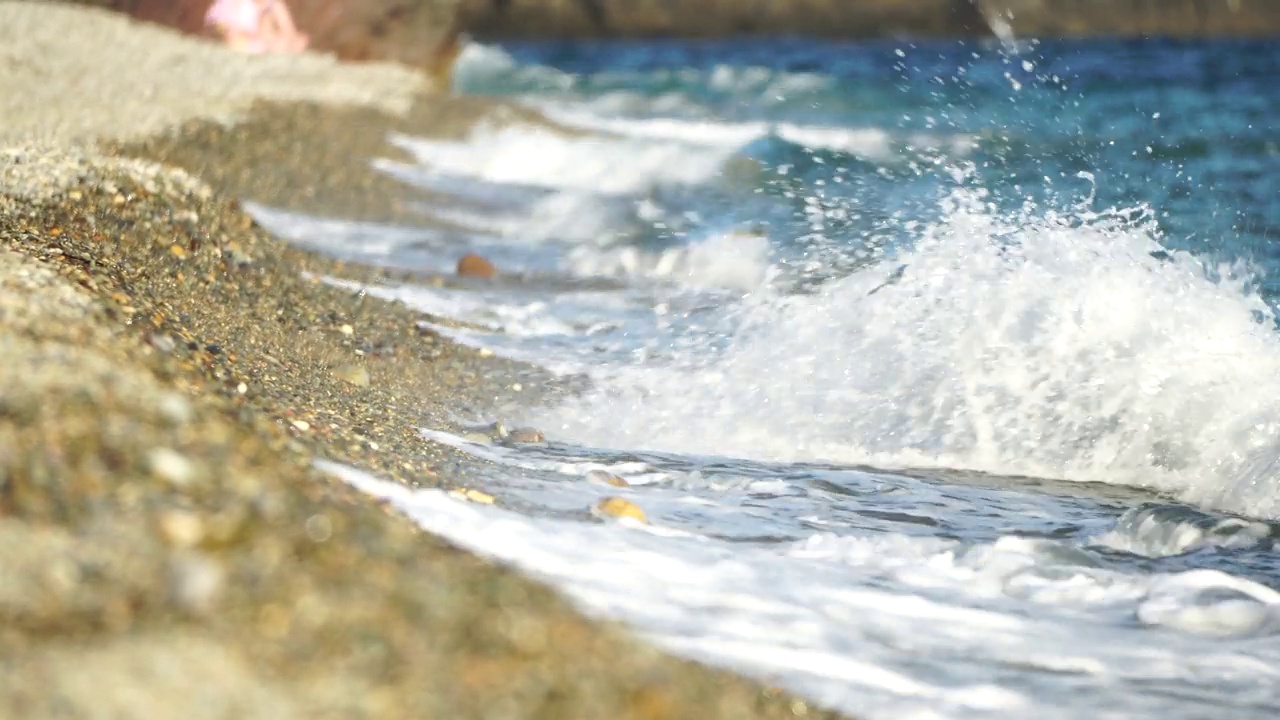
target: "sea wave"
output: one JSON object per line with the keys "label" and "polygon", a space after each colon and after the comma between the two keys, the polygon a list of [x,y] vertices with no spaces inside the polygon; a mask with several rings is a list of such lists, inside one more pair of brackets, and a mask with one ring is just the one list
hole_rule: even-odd
{"label": "sea wave", "polygon": [[556,433],[598,445],[726,454],[769,460],[821,460],[889,466],[966,468],[994,473],[1130,484],[1173,493],[1183,500],[1264,518],[1280,516],[1280,486],[1273,467],[1280,456],[1280,345],[1271,310],[1255,290],[1248,269],[1215,267],[1189,254],[1164,249],[1153,221],[1143,212],[1035,211],[1002,216],[981,190],[958,190],[947,201],[942,220],[924,225],[911,248],[808,294],[752,303],[728,352],[699,357],[694,352],[682,368],[645,368],[543,414],[537,421]]}

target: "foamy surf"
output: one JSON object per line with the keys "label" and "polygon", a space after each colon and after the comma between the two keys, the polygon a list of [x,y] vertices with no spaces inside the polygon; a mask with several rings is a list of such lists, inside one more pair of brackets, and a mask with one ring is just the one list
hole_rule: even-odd
{"label": "foamy surf", "polygon": [[397,136],[392,141],[413,155],[420,164],[443,171],[496,183],[506,183],[614,195],[640,193],[658,184],[696,184],[713,178],[728,156],[726,151],[676,142],[654,143],[599,136],[572,136],[546,129],[523,127],[489,128],[479,127],[464,141],[447,141]]}
{"label": "foamy surf", "polygon": [[1150,223],[1123,214],[1023,215],[1005,221],[983,204],[982,196],[961,192],[952,199],[942,221],[925,226],[912,249],[822,288],[820,292],[756,306],[730,350],[691,370],[639,369],[629,383],[602,388],[536,418],[550,430],[604,446],[721,453],[767,460],[867,463],[890,467],[947,467],[1032,476],[1121,483],[1169,491],[1190,502],[1270,518],[1280,513],[1280,489],[1270,467],[1280,442],[1280,344],[1267,306],[1243,278],[1161,246]]}
{"label": "foamy surf", "polygon": [[[415,492],[330,466],[359,488],[389,499],[428,529],[548,580],[591,612],[626,621],[669,649],[778,682],[859,717],[1268,718],[1276,714],[1280,489],[1280,336],[1276,335],[1273,228],[1280,225],[1266,164],[1268,119],[1280,112],[1274,53],[1155,43],[1123,48],[1127,71],[1115,74],[1114,49],[1080,52],[1018,44],[1016,56],[996,46],[836,46],[805,42],[767,46],[775,55],[734,47],[665,47],[666,66],[647,47],[468,49],[458,69],[458,89],[502,95],[545,114],[548,123],[485,126],[452,141],[396,136],[413,161],[376,160],[377,168],[427,193],[419,206],[454,246],[394,229],[268,218],[304,241],[391,262],[475,249],[502,268],[498,280],[342,286],[402,302],[422,312],[422,326],[469,346],[552,369],[581,392],[489,416],[419,430],[424,438],[470,456],[466,482],[497,498],[498,508],[464,504],[442,493]],[[596,505],[614,495],[634,503],[650,521],[605,522]],[[534,425],[547,442],[520,442],[495,427]],[[1229,76],[1233,95],[1214,95],[1198,77]]]}
{"label": "foamy surf", "polygon": [[[1276,632],[1280,596],[1263,586],[1210,570],[1135,577],[1091,564],[1088,551],[1049,541],[1004,537],[994,543],[969,545],[942,540],[816,533],[802,541],[748,549],[694,533],[653,532],[639,525],[593,525],[571,520],[540,519],[455,499],[438,490],[415,491],[330,463],[324,468],[364,491],[387,500],[435,534],[554,582],[591,614],[630,621],[659,644],[695,658],[747,672],[800,691],[823,704],[867,717],[1078,717],[1083,712],[1113,719],[1177,711],[1191,699],[1209,709],[1217,700],[1249,701],[1261,710],[1276,703],[1263,689],[1278,679],[1273,645],[1249,640]],[[997,679],[1014,667],[1032,678],[1020,693],[1001,686]],[[652,518],[657,527],[678,520],[675,513]]]}

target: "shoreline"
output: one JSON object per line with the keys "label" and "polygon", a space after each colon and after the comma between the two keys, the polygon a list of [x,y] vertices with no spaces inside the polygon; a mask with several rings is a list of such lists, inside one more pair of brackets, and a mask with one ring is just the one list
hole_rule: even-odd
{"label": "shoreline", "polygon": [[[242,200],[388,221],[400,210],[367,164],[376,142],[395,126],[462,131],[497,104],[393,88],[412,81],[398,67],[362,67],[360,79],[388,84],[394,105],[363,82],[331,83],[350,68],[316,58],[242,58],[209,44],[86,9],[0,2],[0,81],[15,89],[0,108],[0,292],[0,447],[0,576],[0,715],[20,717],[367,717],[730,718],[837,717],[760,683],[665,654],[610,623],[587,619],[547,586],[425,534],[413,522],[314,468],[316,459],[347,463],[408,485],[452,488],[479,464],[420,437],[415,425],[438,426],[468,407],[491,409],[518,399],[509,386],[532,371],[419,331],[413,310],[308,279],[321,274],[373,282],[387,273],[310,253],[267,235],[241,208]],[[141,46],[180,66],[132,68]]]}

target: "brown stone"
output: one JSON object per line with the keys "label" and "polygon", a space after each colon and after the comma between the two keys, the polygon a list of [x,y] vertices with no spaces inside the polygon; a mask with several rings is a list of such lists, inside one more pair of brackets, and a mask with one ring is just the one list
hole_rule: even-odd
{"label": "brown stone", "polygon": [[497,276],[497,269],[490,261],[474,253],[468,253],[459,259],[456,270],[458,275],[464,277],[489,278]]}
{"label": "brown stone", "polygon": [[399,62],[425,70],[434,77],[445,79],[460,48],[459,37],[454,28],[454,0],[288,0],[298,29],[310,35],[313,49],[334,54],[340,59],[357,61],[370,60]]}

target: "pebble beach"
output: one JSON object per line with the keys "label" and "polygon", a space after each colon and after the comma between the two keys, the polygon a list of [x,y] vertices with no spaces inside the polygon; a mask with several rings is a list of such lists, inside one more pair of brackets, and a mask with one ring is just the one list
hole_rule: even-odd
{"label": "pebble beach", "polygon": [[345,463],[406,484],[464,490],[469,461],[417,433],[464,410],[513,403],[513,386],[538,384],[538,370],[478,353],[418,327],[418,315],[398,305],[317,281],[322,275],[371,282],[385,272],[306,252],[270,236],[243,210],[243,201],[368,220],[404,220],[404,190],[370,170],[370,158],[397,152],[384,141],[391,131],[450,137],[477,122],[527,114],[496,101],[451,98],[413,71],[387,64],[344,65],[321,55],[251,57],[107,12],[56,3],[0,2],[0,718],[763,718],[831,716],[785,693],[657,651],[618,627],[585,618],[543,585],[423,533],[413,523],[316,469],[319,459]]}

